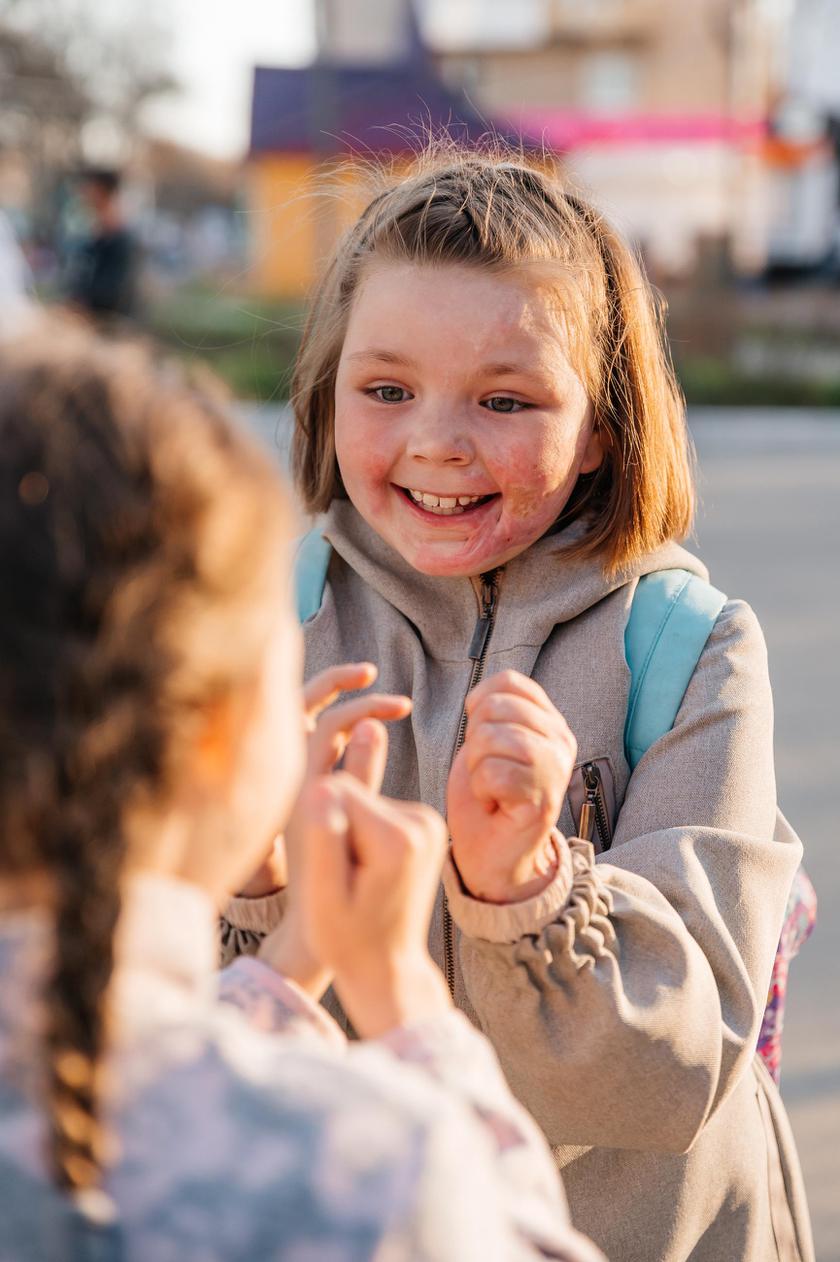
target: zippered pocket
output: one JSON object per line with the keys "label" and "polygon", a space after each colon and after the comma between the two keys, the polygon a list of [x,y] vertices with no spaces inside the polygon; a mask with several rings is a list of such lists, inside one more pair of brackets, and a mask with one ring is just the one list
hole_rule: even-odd
{"label": "zippered pocket", "polygon": [[610,760],[607,756],[583,761],[575,767],[570,780],[567,796],[577,835],[592,841],[597,853],[602,853],[610,848],[615,827],[616,813],[615,783]]}

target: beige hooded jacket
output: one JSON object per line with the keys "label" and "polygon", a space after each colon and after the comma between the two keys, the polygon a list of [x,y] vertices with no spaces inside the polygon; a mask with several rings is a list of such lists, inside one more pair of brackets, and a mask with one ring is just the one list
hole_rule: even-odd
{"label": "beige hooded jacket", "polygon": [[[574,1223],[617,1262],[810,1262],[813,1252],[801,1174],[781,1100],[754,1050],[790,882],[801,856],[801,844],[777,809],[773,760],[773,716],[764,639],[751,609],[740,601],[728,601],[703,652],[672,730],[651,748],[631,776],[622,745],[630,678],[623,651],[625,625],[639,575],[678,566],[706,578],[704,566],[677,545],[667,545],[611,581],[596,560],[567,561],[562,549],[579,526],[545,537],[505,566],[487,658],[487,675],[510,668],[535,678],[564,715],[578,740],[579,764],[596,759],[619,812],[611,850],[601,855],[574,838],[577,822],[567,798],[558,826],[572,841],[553,882],[538,898],[503,907],[469,898],[449,862],[443,879],[457,932],[455,1001],[492,1040],[512,1088],[543,1128],[562,1170]],[[446,783],[472,667],[468,652],[479,606],[470,580],[430,578],[413,570],[364,523],[349,502],[335,501],[323,529],[334,550],[321,609],[305,626],[307,676],[338,662],[369,659],[379,665],[378,687],[413,696],[413,716],[392,729],[385,793],[444,809]],[[282,895],[268,900],[233,900],[223,932],[228,955],[271,927],[282,910]],[[431,928],[431,953],[443,964],[443,895]]]}

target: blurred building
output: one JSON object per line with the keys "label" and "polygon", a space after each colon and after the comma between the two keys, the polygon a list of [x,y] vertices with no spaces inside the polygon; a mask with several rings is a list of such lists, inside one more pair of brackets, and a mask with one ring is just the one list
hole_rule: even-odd
{"label": "blurred building", "polygon": [[[691,271],[702,240],[725,241],[738,269],[757,272],[764,264],[768,229],[763,148],[770,113],[778,91],[788,19],[784,6],[771,0],[581,0],[525,0],[529,38],[510,41],[508,6],[487,0],[426,0],[428,31],[444,79],[467,84],[474,99],[492,115],[506,119],[564,157],[571,174],[644,249],[655,271],[666,276]],[[457,9],[462,16],[458,25],[446,16]]]}
{"label": "blurred building", "polygon": [[[397,152],[412,145],[404,137],[453,121],[470,134],[493,130],[551,154],[562,164],[572,185],[591,195],[624,231],[640,244],[655,276],[666,281],[694,273],[700,258],[722,263],[745,275],[762,275],[787,252],[801,260],[821,258],[836,227],[836,158],[825,124],[797,129],[790,106],[791,50],[813,22],[815,7],[838,14],[837,0],[590,0],[356,0],[322,0],[318,7],[320,57],[311,68],[295,71],[258,68],[255,77],[250,170],[254,262],[262,288],[279,294],[304,291],[353,198],[334,202],[331,224],[320,219],[310,189],[318,161],[341,152]],[[822,77],[839,86],[837,47]]]}
{"label": "blurred building", "polygon": [[129,171],[135,219],[142,236],[146,257],[147,281],[154,292],[165,290],[189,280],[222,280],[238,273],[244,264],[244,215],[241,194],[242,175],[240,162],[216,158],[173,142],[149,138],[138,144]]}
{"label": "blurred building", "polygon": [[797,0],[790,25],[784,96],[776,111],[769,157],[771,212],[769,259],[771,271],[797,275],[823,265],[840,274],[840,69],[840,3],[836,0]]}
{"label": "blurred building", "polygon": [[488,126],[457,86],[450,88],[441,80],[422,42],[410,0],[323,0],[317,5],[319,56],[312,66],[301,69],[255,68],[248,175],[251,270],[255,288],[264,294],[295,298],[308,290],[319,265],[342,228],[354,219],[364,203],[356,172],[336,168],[326,183],[319,175],[326,160],[355,158],[357,170],[368,154],[398,163],[409,158],[428,131],[449,127],[465,138],[483,133]]}

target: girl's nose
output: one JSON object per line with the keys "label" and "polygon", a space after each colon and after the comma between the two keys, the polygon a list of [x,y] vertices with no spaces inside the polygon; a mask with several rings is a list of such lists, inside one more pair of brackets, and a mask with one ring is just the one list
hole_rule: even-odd
{"label": "girl's nose", "polygon": [[406,454],[411,458],[438,465],[466,465],[472,462],[475,454],[472,442],[464,427],[458,421],[454,413],[443,410],[433,413],[429,411],[415,416],[406,445]]}

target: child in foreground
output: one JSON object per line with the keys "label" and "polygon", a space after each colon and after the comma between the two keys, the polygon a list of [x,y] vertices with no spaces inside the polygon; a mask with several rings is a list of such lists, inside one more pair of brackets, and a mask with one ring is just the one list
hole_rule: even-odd
{"label": "child in foreground", "polygon": [[[671,728],[654,740],[632,771],[624,740],[630,685],[624,632],[641,577],[679,569],[705,583],[706,569],[676,543],[692,526],[693,486],[683,406],[673,379],[649,288],[629,249],[597,212],[543,170],[522,160],[447,151],[378,194],[346,237],[315,294],[296,370],[294,465],[305,507],[319,514],[331,554],[319,609],[304,625],[307,676],[344,660],[374,660],[384,688],[413,698],[412,719],[395,729],[385,786],[396,799],[418,799],[446,813],[452,844],[432,924],[431,954],[445,969],[456,1003],[492,1040],[512,1087],[555,1147],[575,1220],[615,1262],[762,1262],[813,1257],[800,1171],[781,1100],[755,1048],[784,910],[802,846],[776,808],[770,691],[763,636],[748,605],[724,598]],[[285,893],[235,900],[228,912],[227,942],[240,947],[276,923]]]}
{"label": "child in foreground", "polygon": [[[430,809],[378,796],[385,755],[383,719],[407,713],[406,699],[377,696],[336,708],[313,733],[303,794],[292,812],[304,762],[297,627],[288,603],[287,509],[270,463],[206,396],[156,371],[141,354],[46,329],[39,341],[0,351],[0,1046],[0,1259],[21,1262],[313,1259],[560,1259],[595,1262],[600,1255],[570,1229],[556,1172],[542,1136],[508,1091],[489,1046],[453,1008],[443,979],[429,959],[425,940],[446,837],[442,822]],[[298,899],[258,959],[237,962],[216,984],[217,907],[256,865],[268,839],[285,825]],[[316,1003],[330,979],[367,1044],[347,1050],[344,1035]],[[314,714],[342,684],[371,680],[364,665],[314,680],[305,700]],[[344,771],[328,773],[343,749]]]}

